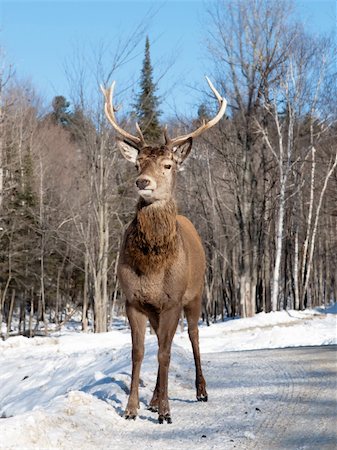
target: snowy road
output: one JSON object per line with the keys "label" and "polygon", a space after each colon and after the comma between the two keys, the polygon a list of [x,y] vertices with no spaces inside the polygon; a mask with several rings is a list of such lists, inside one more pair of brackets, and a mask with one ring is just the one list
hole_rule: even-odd
{"label": "snowy road", "polygon": [[[141,407],[136,421],[126,421],[121,415],[126,397],[109,393],[108,389],[114,382],[122,386],[121,392],[128,389],[120,379],[121,374],[99,380],[93,386],[82,386],[52,401],[47,408],[33,410],[22,415],[0,421],[0,449],[29,449],[118,449],[123,448],[180,450],[195,449],[256,449],[260,450],[289,449],[335,450],[337,445],[337,400],[336,357],[337,346],[307,347],[236,352],[211,353],[203,355],[204,372],[208,382],[209,403],[196,403],[193,390],[194,370],[192,360],[176,346],[173,353],[170,381],[170,395],[173,424],[158,425],[156,414],[147,411],[146,407],[156,376],[149,368],[155,363],[155,352],[151,352],[145,363],[145,375],[140,392],[141,398]],[[102,401],[116,397],[116,402]]]}
{"label": "snowy road", "polygon": [[[337,449],[337,372],[336,345],[327,347],[311,347],[243,352],[238,359],[238,353],[216,354],[208,355],[208,384],[211,392],[210,413],[201,414],[205,421],[200,429],[206,437],[205,441],[210,437],[211,444],[208,448],[239,449]],[[223,403],[223,417],[212,416],[212,403]],[[221,382],[212,376],[218,366],[222,366],[224,377]]]}
{"label": "snowy road", "polygon": [[[333,313],[314,312],[262,314],[253,318],[230,321],[200,328],[202,360],[209,398],[208,403],[200,403],[195,400],[194,377],[194,365],[187,333],[177,333],[174,342],[169,377],[169,394],[173,424],[158,425],[156,414],[149,412],[147,408],[155,383],[157,367],[157,343],[154,336],[147,334],[145,355],[141,372],[139,417],[134,421],[127,421],[122,417],[129,391],[131,369],[130,352],[130,334],[127,328],[99,334],[85,334],[72,331],[46,338],[38,337],[31,339],[15,337],[0,343],[0,450],[109,450],[118,450],[122,448],[166,450],[230,450],[279,450],[286,449],[337,450],[337,359],[336,314],[334,305]],[[282,344],[294,347],[279,348]]]}
{"label": "snowy road", "polygon": [[153,415],[145,411],[141,411],[141,417],[136,423],[126,423],[122,436],[113,436],[117,448],[123,443],[125,449],[142,442],[142,448],[177,449],[256,449],[260,450],[289,449],[335,450],[337,446],[337,376],[336,346],[327,346],[241,352],[223,353],[204,355],[205,374],[208,382],[209,402],[203,405],[193,401],[190,388],[194,373],[189,372],[185,380],[187,386],[181,381],[171,385],[171,405],[174,424],[170,426],[159,426],[153,423]]}

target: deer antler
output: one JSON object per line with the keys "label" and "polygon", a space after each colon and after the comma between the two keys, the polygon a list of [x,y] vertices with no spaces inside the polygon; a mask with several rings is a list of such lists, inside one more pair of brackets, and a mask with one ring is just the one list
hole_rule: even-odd
{"label": "deer antler", "polygon": [[115,81],[113,81],[110,88],[106,89],[101,85],[101,89],[105,98],[105,112],[106,116],[113,127],[117,132],[130,141],[138,146],[140,145],[143,146],[145,145],[145,139],[137,122],[136,127],[139,137],[133,135],[122,129],[118,124],[116,120],[115,113],[118,109],[113,105],[113,94],[115,85]]}
{"label": "deer antler", "polygon": [[202,125],[194,131],[186,135],[182,135],[172,139],[169,139],[166,130],[164,130],[166,144],[173,146],[178,146],[183,143],[190,138],[194,138],[200,135],[208,129],[209,129],[219,122],[223,116],[226,110],[227,102],[225,98],[221,96],[207,76],[206,75],[206,79],[212,91],[217,99],[219,103],[219,110],[216,116],[212,119],[207,122],[203,121]]}

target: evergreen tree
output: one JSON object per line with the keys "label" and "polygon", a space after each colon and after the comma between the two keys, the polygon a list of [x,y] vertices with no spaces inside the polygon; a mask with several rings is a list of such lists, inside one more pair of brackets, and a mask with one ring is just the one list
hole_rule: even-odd
{"label": "evergreen tree", "polygon": [[145,140],[152,142],[157,141],[161,134],[161,128],[159,124],[159,117],[161,113],[159,109],[159,98],[155,95],[156,87],[155,83],[153,81],[153,70],[150,58],[150,46],[149,39],[147,36],[145,47],[145,53],[141,75],[140,86],[140,92],[137,97],[137,101],[134,105],[136,117],[144,136]]}
{"label": "evergreen tree", "polygon": [[198,120],[201,124],[202,122],[203,121],[208,121],[211,116],[208,108],[206,104],[205,103],[201,103],[198,109]]}
{"label": "evergreen tree", "polygon": [[52,120],[53,120],[55,124],[59,125],[66,126],[69,124],[70,118],[69,108],[70,104],[66,99],[64,96],[55,96],[52,102],[53,111],[51,114]]}

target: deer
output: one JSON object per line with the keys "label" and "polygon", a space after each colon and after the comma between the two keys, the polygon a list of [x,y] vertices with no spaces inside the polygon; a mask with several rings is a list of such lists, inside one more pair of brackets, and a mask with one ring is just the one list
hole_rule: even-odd
{"label": "deer", "polygon": [[136,419],[139,407],[139,386],[141,365],[144,357],[146,327],[149,322],[157,336],[158,346],[158,365],[157,380],[148,409],[158,414],[158,423],[172,423],[168,394],[168,375],[172,343],[182,312],[184,312],[187,321],[189,338],[192,346],[196,372],[195,384],[197,400],[203,402],[208,400],[205,380],[202,371],[199,344],[198,322],[200,317],[205,268],[205,255],[200,237],[192,223],[184,216],[178,214],[174,196],[175,192],[177,173],[190,153],[193,139],[197,137],[218,123],[225,113],[227,102],[217,91],[210,80],[206,77],[209,86],[218,101],[218,112],[210,121],[204,121],[195,131],[170,139],[166,126],[163,131],[164,143],[154,145],[146,143],[140,127],[136,122],[137,135],[132,134],[122,128],[117,122],[115,114],[118,108],[113,105],[114,81],[108,90],[101,86],[105,101],[105,115],[117,134],[116,145],[125,159],[134,164],[138,172],[134,182],[139,196],[134,217],[125,232],[120,251],[117,273],[118,280],[125,297],[125,310],[131,330],[132,350],[132,364],[130,392],[124,415],[125,419]]}

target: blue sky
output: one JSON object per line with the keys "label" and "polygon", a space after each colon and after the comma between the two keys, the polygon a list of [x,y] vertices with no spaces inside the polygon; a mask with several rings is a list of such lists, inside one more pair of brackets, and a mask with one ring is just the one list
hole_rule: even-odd
{"label": "blue sky", "polygon": [[[176,110],[180,114],[190,115],[189,111],[196,110],[200,97],[200,90],[205,86],[204,75],[211,75],[204,44],[206,34],[207,6],[210,2],[206,0],[174,1],[116,1],[29,1],[1,0],[0,9],[0,45],[5,52],[7,60],[15,65],[17,75],[21,78],[31,80],[37,91],[44,99],[47,105],[56,94],[71,98],[71,91],[65,71],[66,66],[76,65],[76,54],[86,55],[93,63],[101,44],[113,50],[119,37],[125,42],[137,25],[144,21],[145,31],[150,37],[152,62],[155,69],[155,78],[160,77],[159,94],[165,99],[160,108],[170,115]],[[331,32],[336,26],[336,0],[303,0],[296,2],[296,10],[299,18],[305,22],[314,32]],[[117,91],[136,83],[140,73],[145,41],[145,36],[140,41],[132,59],[113,75],[117,82]]]}

